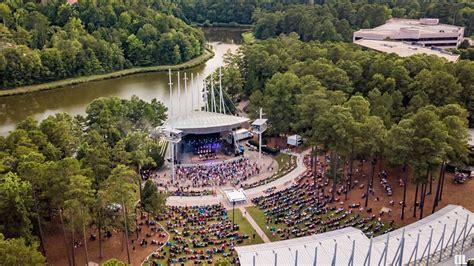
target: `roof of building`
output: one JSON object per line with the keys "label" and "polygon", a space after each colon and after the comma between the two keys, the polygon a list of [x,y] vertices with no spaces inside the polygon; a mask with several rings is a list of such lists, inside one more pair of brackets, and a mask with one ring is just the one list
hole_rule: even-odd
{"label": "roof of building", "polygon": [[459,59],[459,55],[449,53],[442,50],[437,50],[410,44],[404,42],[394,41],[368,40],[366,39],[361,39],[353,42],[356,44],[375,50],[382,52],[389,53],[395,53],[402,57],[406,57],[418,54],[435,55],[447,59],[448,61],[455,62]]}
{"label": "roof of building", "polygon": [[[336,248],[335,265],[345,265],[349,262],[354,242],[354,265],[363,265],[370,246],[370,239],[365,236],[361,230],[351,227],[325,233],[287,240],[256,245],[245,246],[236,248],[241,265],[294,265],[296,258],[296,251],[298,251],[297,265],[313,265],[317,246],[317,265],[332,265]],[[403,253],[403,266],[408,262],[415,247],[418,234],[420,234],[418,260],[427,246],[430,238],[431,230],[433,228],[432,244],[429,251],[431,255],[436,252],[436,246],[441,240],[444,227],[445,231],[443,247],[451,244],[447,243],[453,231],[457,220],[457,229],[454,237],[462,240],[463,229],[466,225],[468,231],[473,224],[474,220],[471,212],[463,207],[455,205],[448,205],[437,212],[414,223],[389,233],[387,260],[389,264],[393,261],[403,234],[405,238]],[[382,257],[387,239],[387,234],[373,238],[370,265],[376,265]],[[275,264],[275,252],[277,256],[277,263]],[[255,264],[253,262],[255,256]]]}
{"label": "roof of building", "polygon": [[[248,121],[248,118],[225,114],[201,111],[193,111],[186,114],[178,116],[173,118],[173,128],[178,129],[183,131],[183,135],[190,134],[204,134],[217,133],[231,130],[235,128]],[[167,128],[171,127],[171,121],[169,118],[162,126]]]}
{"label": "roof of building", "polygon": [[438,19],[427,18],[421,19],[402,19],[394,18],[386,21],[386,23],[372,29],[362,29],[356,32],[369,32],[385,34],[399,32],[402,30],[413,30],[418,31],[421,33],[430,34],[447,33],[458,32],[462,27],[451,25],[439,23]]}
{"label": "roof of building", "polygon": [[[367,237],[359,230],[352,227],[315,235],[287,240],[248,246],[236,247],[241,265],[253,265],[253,258],[255,255],[255,265],[274,265],[275,253],[277,254],[277,265],[295,265],[296,253],[298,251],[298,265],[313,265],[315,253],[315,249],[317,246],[317,265],[331,265],[334,253],[335,244],[337,243],[338,247],[336,261],[336,265],[341,265],[348,261],[351,254],[352,240],[356,240],[356,242],[362,244],[357,246],[364,249],[365,253],[369,246],[365,247]],[[355,256],[354,265],[363,265],[364,260],[364,256]]]}
{"label": "roof of building", "polygon": [[259,118],[260,119],[256,119],[252,124],[252,125],[259,126],[264,125],[267,121],[267,119],[263,119]]}

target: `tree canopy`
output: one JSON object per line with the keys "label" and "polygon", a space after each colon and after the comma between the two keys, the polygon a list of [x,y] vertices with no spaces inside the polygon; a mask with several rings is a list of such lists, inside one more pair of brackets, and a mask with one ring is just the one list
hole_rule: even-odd
{"label": "tree canopy", "polygon": [[189,26],[179,19],[173,16],[167,8],[158,2],[144,4],[140,2],[80,1],[72,5],[60,0],[54,0],[45,5],[39,3],[20,1],[8,1],[0,3],[0,65],[0,88],[11,88],[55,80],[108,72],[137,66],[165,65],[182,63],[202,54],[204,50],[204,36],[200,30]]}
{"label": "tree canopy", "polygon": [[[467,109],[470,125],[474,125],[474,109],[471,77],[467,74],[474,66],[474,62],[462,60],[454,64],[436,56],[417,55],[403,58],[393,54],[386,54],[364,50],[354,44],[326,42],[322,43],[314,41],[302,42],[295,33],[291,34],[243,45],[236,54],[228,56],[227,62],[228,68],[239,70],[243,81],[241,95],[250,97],[250,117],[259,106],[265,109],[271,124],[279,131],[296,132],[309,117],[306,108],[319,108],[313,105],[308,106],[310,100],[315,96],[313,104],[327,98],[332,103],[342,103],[353,95],[362,95],[367,98],[370,104],[370,114],[380,117],[387,128],[396,123],[405,115],[428,105],[443,106],[449,104],[458,104]],[[327,104],[322,103],[327,108]]]}
{"label": "tree canopy", "polygon": [[283,33],[297,32],[303,40],[338,41],[343,40],[348,41],[352,40],[352,32],[359,29],[379,26],[392,17],[397,18],[417,18],[432,17],[439,18],[442,23],[453,24],[466,27],[466,36],[473,36],[474,4],[469,1],[450,2],[437,0],[433,1],[388,1],[320,0],[311,1],[305,0],[277,0],[273,1],[259,0],[244,0],[240,1],[212,0],[208,1],[190,0],[173,0],[172,10],[175,15],[188,22],[194,22],[206,25],[220,25],[253,24],[253,31],[256,37],[264,39],[277,36]]}
{"label": "tree canopy", "polygon": [[42,255],[37,249],[38,244],[34,243],[33,245],[27,245],[26,241],[22,238],[17,238],[5,239],[4,235],[0,233],[0,265],[45,265],[45,259]]}
{"label": "tree canopy", "polygon": [[[8,256],[17,248],[21,254],[31,251],[22,249],[23,244],[32,245],[31,250],[36,250],[38,221],[50,220],[58,214],[65,234],[66,228],[70,231],[74,242],[75,237],[88,238],[85,228],[94,223],[102,228],[113,227],[124,230],[124,219],[122,215],[115,215],[113,206],[120,206],[127,209],[126,216],[128,230],[135,227],[134,210],[139,198],[139,188],[141,187],[140,168],[155,169],[161,167],[164,161],[161,144],[152,135],[154,127],[162,125],[166,117],[166,107],[154,99],[150,103],[134,97],[128,100],[111,97],[98,99],[89,105],[84,116],[72,117],[64,112],[52,115],[40,122],[30,118],[20,122],[15,130],[5,137],[0,138],[0,225],[0,252],[3,245],[10,250],[0,253],[0,265],[13,265],[34,264],[42,258],[32,254],[30,264],[23,258],[18,258],[17,262]],[[147,211],[158,215],[163,209],[165,196],[145,185],[144,206]],[[13,242],[2,242],[4,237]],[[42,226],[49,227],[49,222]]]}

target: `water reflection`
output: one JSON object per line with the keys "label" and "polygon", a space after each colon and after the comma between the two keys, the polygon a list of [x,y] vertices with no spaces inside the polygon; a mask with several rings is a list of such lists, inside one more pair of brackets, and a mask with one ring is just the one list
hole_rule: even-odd
{"label": "water reflection", "polygon": [[[59,112],[67,112],[73,115],[78,114],[83,114],[87,105],[92,101],[100,97],[113,96],[124,98],[130,98],[133,94],[148,101],[156,97],[169,107],[169,95],[168,78],[166,73],[145,73],[113,79],[80,84],[49,91],[45,91],[17,96],[0,97],[0,134],[5,135],[14,128],[17,123],[28,116],[41,120],[52,114]],[[204,28],[205,35],[215,52],[215,57],[204,64],[192,69],[186,70],[188,81],[188,94],[184,94],[184,72],[181,72],[181,92],[178,98],[176,73],[173,77],[174,86],[173,99],[174,107],[182,102],[180,110],[175,107],[175,114],[191,110],[192,106],[197,106],[200,93],[197,87],[202,84],[203,78],[223,64],[223,55],[228,51],[235,51],[241,42],[241,34],[244,29],[214,28]],[[194,76],[194,88],[191,87],[191,72]]]}

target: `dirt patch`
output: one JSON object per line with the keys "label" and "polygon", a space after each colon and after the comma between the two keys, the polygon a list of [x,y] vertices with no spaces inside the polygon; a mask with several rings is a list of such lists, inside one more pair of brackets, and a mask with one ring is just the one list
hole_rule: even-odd
{"label": "dirt patch", "polygon": [[[125,242],[123,239],[123,233],[119,232],[112,232],[112,236],[106,240],[103,240],[103,260],[99,256],[99,240],[96,228],[87,230],[86,234],[91,233],[97,235],[97,239],[92,242],[87,234],[87,240],[89,260],[96,263],[101,263],[111,258],[115,258],[127,263],[127,254]],[[140,226],[142,228],[138,235],[138,242],[136,232],[129,237],[131,265],[140,265],[143,260],[151,253],[160,246],[150,244],[152,240],[165,242],[167,237],[161,237],[156,233],[151,237],[146,237],[146,234],[152,233],[151,228],[154,226],[149,226],[145,224],[146,219],[141,219],[144,225]],[[65,244],[59,220],[54,220],[50,226],[51,230],[46,233],[45,239],[46,256],[48,264],[55,265],[68,265],[68,261]],[[86,265],[84,244],[82,246],[75,248],[75,257],[76,265]],[[144,237],[147,241],[149,245],[141,247],[139,243]],[[82,234],[75,234],[77,241],[83,242]],[[68,242],[71,243],[71,232],[67,231]],[[132,249],[135,245],[135,250]]]}
{"label": "dirt patch", "polygon": [[[399,179],[403,177],[403,172],[401,168],[388,166],[384,161],[382,164],[377,163],[375,170],[374,183],[375,194],[370,193],[368,207],[373,209],[373,213],[378,214],[382,207],[392,208],[391,216],[384,214],[383,220],[395,220],[396,225],[400,226],[409,224],[419,220],[420,214],[417,207],[416,218],[413,218],[413,209],[415,198],[416,185],[408,181],[406,198],[405,217],[402,223],[400,218],[401,212],[401,207],[400,202],[403,198],[403,187],[399,185]],[[450,204],[460,205],[471,211],[474,211],[474,198],[472,194],[474,191],[474,180],[469,180],[462,184],[456,184],[453,182],[454,178],[453,174],[447,172],[445,178],[442,199],[435,211],[440,209]],[[354,168],[358,168],[358,172],[354,174],[354,179],[359,181],[359,185],[364,184],[362,189],[357,186],[348,193],[348,199],[344,201],[344,194],[338,195],[339,200],[335,205],[348,207],[349,203],[359,203],[363,206],[366,200],[361,197],[366,191],[367,180],[370,176],[371,167],[370,162],[365,162],[362,169],[361,162],[354,162]],[[433,172],[432,193],[426,196],[423,217],[429,216],[432,212],[432,208],[436,191],[439,172]],[[384,169],[388,175],[387,181],[391,186],[393,193],[390,197],[386,194],[377,174]],[[418,203],[420,198],[421,184],[418,195]],[[427,192],[431,191],[428,183]],[[380,201],[374,201],[377,196]],[[393,199],[394,205],[389,204]],[[325,188],[331,188],[331,181],[330,185]],[[344,204],[339,204],[342,200]]]}

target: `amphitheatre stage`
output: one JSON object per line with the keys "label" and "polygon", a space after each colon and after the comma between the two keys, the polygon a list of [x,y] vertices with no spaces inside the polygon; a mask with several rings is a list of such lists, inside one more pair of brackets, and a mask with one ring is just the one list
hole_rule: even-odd
{"label": "amphitheatre stage", "polygon": [[242,126],[250,120],[248,118],[219,113],[203,111],[192,111],[183,115],[175,117],[165,122],[163,127],[181,131],[181,140],[176,146],[175,162],[179,164],[207,163],[214,162],[220,162],[234,157],[240,153],[238,143],[233,141],[229,142],[225,139],[233,134],[233,130]]}
{"label": "amphitheatre stage", "polygon": [[[168,162],[162,170],[154,173],[146,173],[147,178],[151,178],[160,190],[167,190],[171,195],[198,196],[215,194],[215,189],[227,187],[242,188],[246,186],[253,186],[254,183],[273,176],[280,167],[271,156],[263,156],[255,151],[255,147],[249,145],[245,146],[242,141],[250,138],[254,135],[245,128],[249,126],[249,118],[231,114],[224,97],[221,81],[222,75],[219,75],[219,87],[215,90],[212,82],[209,87],[206,82],[202,88],[198,85],[197,108],[185,104],[178,110],[178,114],[174,113],[172,107],[168,111],[168,119],[161,127],[157,128],[157,132],[168,144],[166,157]],[[173,98],[173,86],[171,70],[169,73],[170,103]],[[178,100],[181,93],[180,76],[178,71]],[[191,90],[187,90],[185,77],[185,93],[191,93],[191,99],[196,95]]]}

